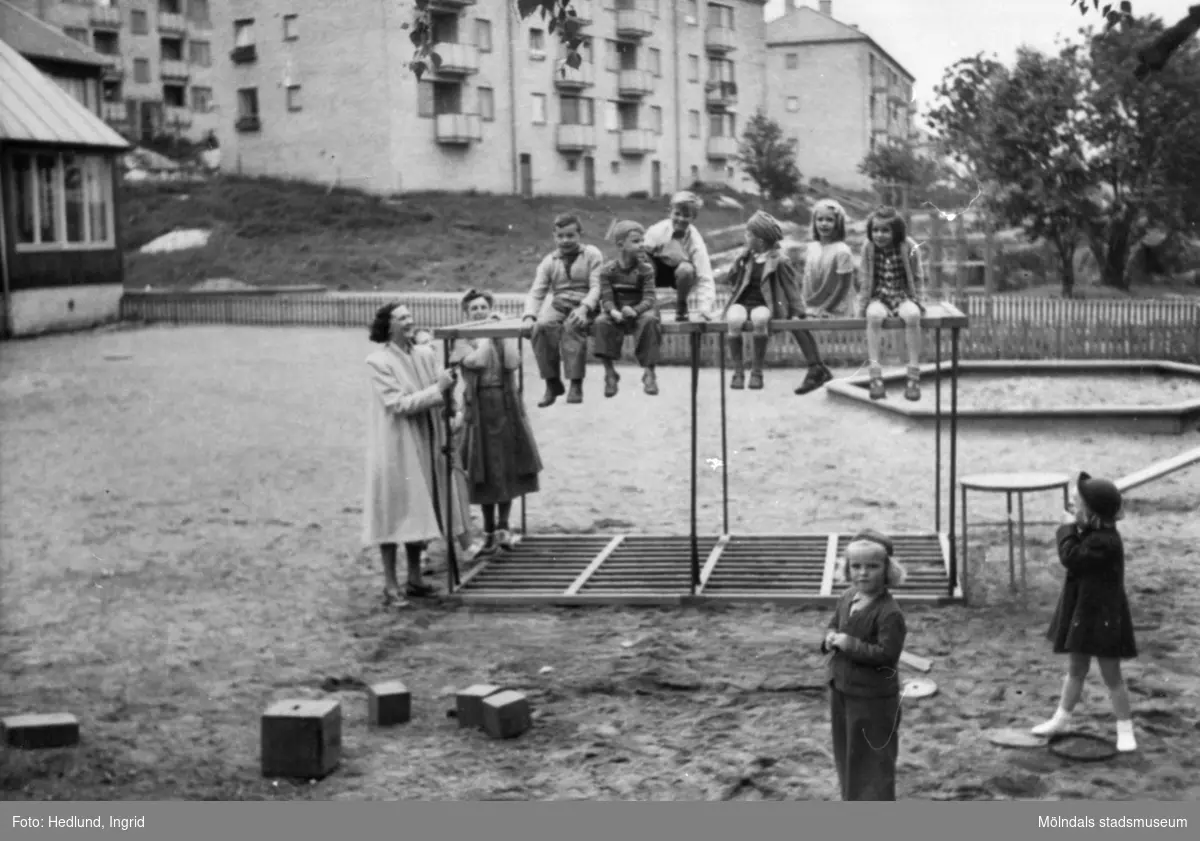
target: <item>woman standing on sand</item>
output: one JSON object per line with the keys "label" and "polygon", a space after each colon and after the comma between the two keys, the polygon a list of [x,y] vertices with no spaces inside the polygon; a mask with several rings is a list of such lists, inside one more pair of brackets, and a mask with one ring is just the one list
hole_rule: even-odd
{"label": "woman standing on sand", "polygon": [[[396,572],[398,544],[405,546],[408,574],[403,596],[422,597],[433,595],[434,589],[422,582],[421,553],[426,543],[443,535],[443,510],[448,479],[444,458],[437,457],[445,443],[444,423],[439,422],[442,409],[451,398],[457,378],[453,370],[443,370],[432,347],[413,343],[413,318],[406,305],[391,302],[377,310],[368,338],[382,347],[367,357],[372,389],[367,418],[365,497],[363,511],[363,544],[380,546],[385,575],[384,604],[403,600]],[[467,519],[455,516],[455,528],[466,531]]]}
{"label": "woman standing on sand", "polygon": [[[472,339],[454,357],[460,364],[464,382],[464,443],[462,455],[467,477],[470,504],[481,505],[485,533],[483,543],[475,557],[487,557],[501,548],[510,550],[515,542],[508,522],[513,502],[518,497],[538,491],[541,460],[515,380],[515,372],[522,363],[516,340]],[[471,289],[462,298],[462,308],[470,320],[478,322],[502,317],[492,309],[495,298],[488,292]]]}

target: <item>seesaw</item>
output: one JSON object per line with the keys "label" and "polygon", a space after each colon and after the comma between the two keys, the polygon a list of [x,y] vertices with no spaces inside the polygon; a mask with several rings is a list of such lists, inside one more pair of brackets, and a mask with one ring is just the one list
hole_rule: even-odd
{"label": "seesaw", "polygon": [[1200,447],[1183,452],[1175,456],[1152,464],[1119,479],[1115,483],[1118,489],[1123,493],[1150,482],[1160,479],[1185,467],[1190,466],[1200,461]]}

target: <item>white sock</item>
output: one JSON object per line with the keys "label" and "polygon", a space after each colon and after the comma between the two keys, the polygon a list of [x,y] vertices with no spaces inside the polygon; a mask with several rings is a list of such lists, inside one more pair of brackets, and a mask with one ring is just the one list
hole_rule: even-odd
{"label": "white sock", "polygon": [[1134,735],[1133,724],[1132,720],[1117,720],[1117,735],[1118,733],[1117,747],[1119,751],[1126,752],[1136,750],[1136,739]]}

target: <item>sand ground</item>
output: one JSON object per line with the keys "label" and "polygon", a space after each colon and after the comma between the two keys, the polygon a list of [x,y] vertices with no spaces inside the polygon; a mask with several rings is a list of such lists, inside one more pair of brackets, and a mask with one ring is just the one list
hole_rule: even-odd
{"label": "sand ground", "polygon": [[[5,695],[0,712],[70,710],[81,718],[84,742],[75,750],[0,754],[0,788],[16,799],[828,799],[836,797],[818,642],[826,611],[757,607],[685,609],[480,609],[425,606],[385,614],[379,607],[377,559],[359,546],[366,343],[364,331],[160,326],[8,343],[0,363],[0,537]],[[909,650],[933,658],[938,695],[903,704],[899,792],[901,799],[1195,799],[1200,796],[1197,644],[1197,473],[1192,469],[1135,490],[1122,529],[1129,552],[1128,583],[1142,656],[1127,665],[1142,750],[1103,763],[1068,763],[1040,750],[1001,750],[980,738],[987,727],[1033,724],[1053,709],[1063,667],[1042,638],[1062,579],[1047,525],[1031,528],[1028,599],[1009,594],[1002,531],[976,531],[971,551],[972,607],[909,609]],[[931,528],[935,519],[932,431],[818,395],[794,397],[799,372],[771,369],[764,392],[728,393],[731,530],[738,532]],[[528,405],[547,469],[528,510],[530,531],[687,532],[689,466],[688,371],[662,369],[660,397],[645,397],[631,368],[616,399],[604,400],[598,368],[590,368],[584,405],[535,409],[538,383],[530,360]],[[1195,445],[1195,436],[1128,435],[1101,429],[991,432],[964,426],[959,443],[960,475],[1002,469],[1079,470],[1116,477]],[[266,781],[259,776],[259,715],[275,698],[333,696],[343,700],[345,755],[336,774],[316,784]],[[535,707],[535,728],[516,741],[497,743],[446,718],[454,690],[485,679],[523,690]],[[395,730],[370,732],[361,685],[390,677],[405,680],[413,693],[414,721]],[[721,457],[715,371],[700,376],[700,457]],[[1105,689],[1093,673],[1079,717],[1086,727],[1110,736],[1114,726]],[[720,472],[707,463],[700,473],[701,531],[720,530]],[[1056,517],[1061,498],[1052,493],[1029,497],[1030,519]],[[1001,498],[972,499],[974,516],[1001,519]]]}

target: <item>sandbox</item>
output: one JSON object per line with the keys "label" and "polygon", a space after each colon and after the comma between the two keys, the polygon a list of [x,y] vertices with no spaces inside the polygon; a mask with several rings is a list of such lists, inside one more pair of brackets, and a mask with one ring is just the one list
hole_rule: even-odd
{"label": "sandbox", "polygon": [[[1046,361],[1002,360],[998,361],[959,361],[958,368],[962,391],[957,412],[960,423],[985,421],[990,426],[1002,423],[1100,424],[1136,432],[1178,434],[1200,427],[1200,366],[1159,360],[1062,360]],[[830,383],[826,390],[832,399],[853,401],[921,423],[933,423],[937,417],[932,381],[937,365],[922,365],[922,399],[914,403],[903,399],[904,369],[884,375],[889,397],[873,402],[868,395],[868,374]],[[1070,380],[1103,378],[1125,379],[1113,388],[1094,394],[1091,400],[1071,393]],[[1046,382],[1045,399],[1022,399],[1022,385],[1028,386],[1034,379]],[[1008,385],[1009,396],[1000,396],[1001,389],[973,388],[980,383]],[[973,391],[983,397],[977,404],[972,401]],[[1010,399],[1014,405],[996,405]]]}

